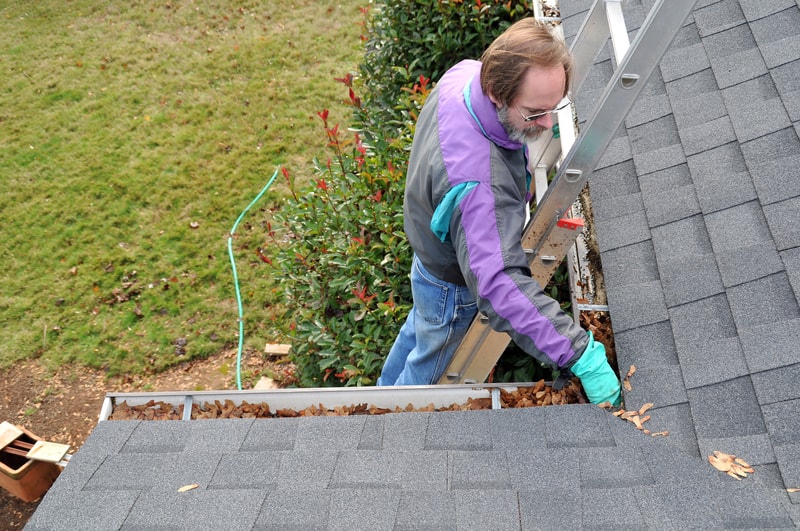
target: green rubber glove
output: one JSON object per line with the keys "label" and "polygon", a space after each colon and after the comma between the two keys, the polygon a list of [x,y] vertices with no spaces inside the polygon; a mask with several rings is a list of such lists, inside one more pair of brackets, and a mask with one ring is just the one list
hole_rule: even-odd
{"label": "green rubber glove", "polygon": [[591,403],[598,404],[609,402],[615,407],[620,405],[621,397],[621,389],[619,379],[609,364],[607,359],[604,344],[595,341],[592,333],[588,331],[589,343],[578,361],[571,366],[572,373],[580,379],[584,390]]}

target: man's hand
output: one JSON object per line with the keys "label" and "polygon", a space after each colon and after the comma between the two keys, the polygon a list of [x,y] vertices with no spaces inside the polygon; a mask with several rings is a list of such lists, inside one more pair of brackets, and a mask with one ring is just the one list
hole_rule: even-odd
{"label": "man's hand", "polygon": [[579,378],[590,402],[597,404],[609,402],[614,406],[620,406],[621,392],[619,379],[609,364],[606,356],[604,344],[594,341],[593,333],[589,332],[589,343],[580,358],[571,368],[572,373]]}

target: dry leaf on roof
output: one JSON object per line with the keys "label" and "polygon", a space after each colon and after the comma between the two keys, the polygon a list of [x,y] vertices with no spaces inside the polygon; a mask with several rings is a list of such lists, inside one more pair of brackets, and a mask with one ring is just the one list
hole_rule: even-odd
{"label": "dry leaf on roof", "polygon": [[738,480],[742,479],[755,471],[746,461],[733,455],[717,451],[714,451],[713,455],[708,456],[708,462],[718,470]]}
{"label": "dry leaf on roof", "polygon": [[626,391],[630,391],[632,390],[632,386],[630,382],[630,379],[632,375],[636,372],[636,368],[635,365],[631,365],[622,383],[623,386]]}
{"label": "dry leaf on roof", "polygon": [[180,487],[177,492],[184,492],[198,488],[200,486],[197,484],[191,484]]}
{"label": "dry leaf on roof", "polygon": [[786,488],[787,492],[792,493],[800,492],[800,488]]}

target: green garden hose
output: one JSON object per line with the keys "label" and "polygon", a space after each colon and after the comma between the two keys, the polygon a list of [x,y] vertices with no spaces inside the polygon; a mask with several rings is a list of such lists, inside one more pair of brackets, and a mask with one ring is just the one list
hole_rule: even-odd
{"label": "green garden hose", "polygon": [[241,361],[244,338],[244,321],[242,301],[237,272],[232,246],[233,239],[237,226],[247,212],[262,196],[270,187],[278,175],[279,167],[263,188],[255,198],[242,212],[236,220],[230,232],[228,240],[228,252],[232,269],[238,309],[239,339],[238,344],[236,368],[236,381],[238,390],[242,390],[241,379]]}

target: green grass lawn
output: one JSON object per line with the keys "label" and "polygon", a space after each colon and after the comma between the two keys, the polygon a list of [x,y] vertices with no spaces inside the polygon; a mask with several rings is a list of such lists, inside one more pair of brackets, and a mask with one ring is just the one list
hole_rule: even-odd
{"label": "green grass lawn", "polygon": [[[330,122],[349,122],[346,88],[332,79],[355,69],[361,55],[361,0],[269,2],[93,0],[18,0],[0,8],[0,368],[36,356],[54,365],[75,362],[106,368],[111,373],[155,370],[237,345],[238,315],[226,240],[235,220],[281,164],[301,182],[309,178],[312,157],[325,152],[325,134],[316,112],[330,108]],[[252,210],[237,229],[234,245],[245,313],[245,349],[262,350],[265,341],[279,340],[284,326],[269,268],[255,253],[266,237],[265,214]],[[280,182],[257,204],[260,209],[275,208],[287,190]]]}

